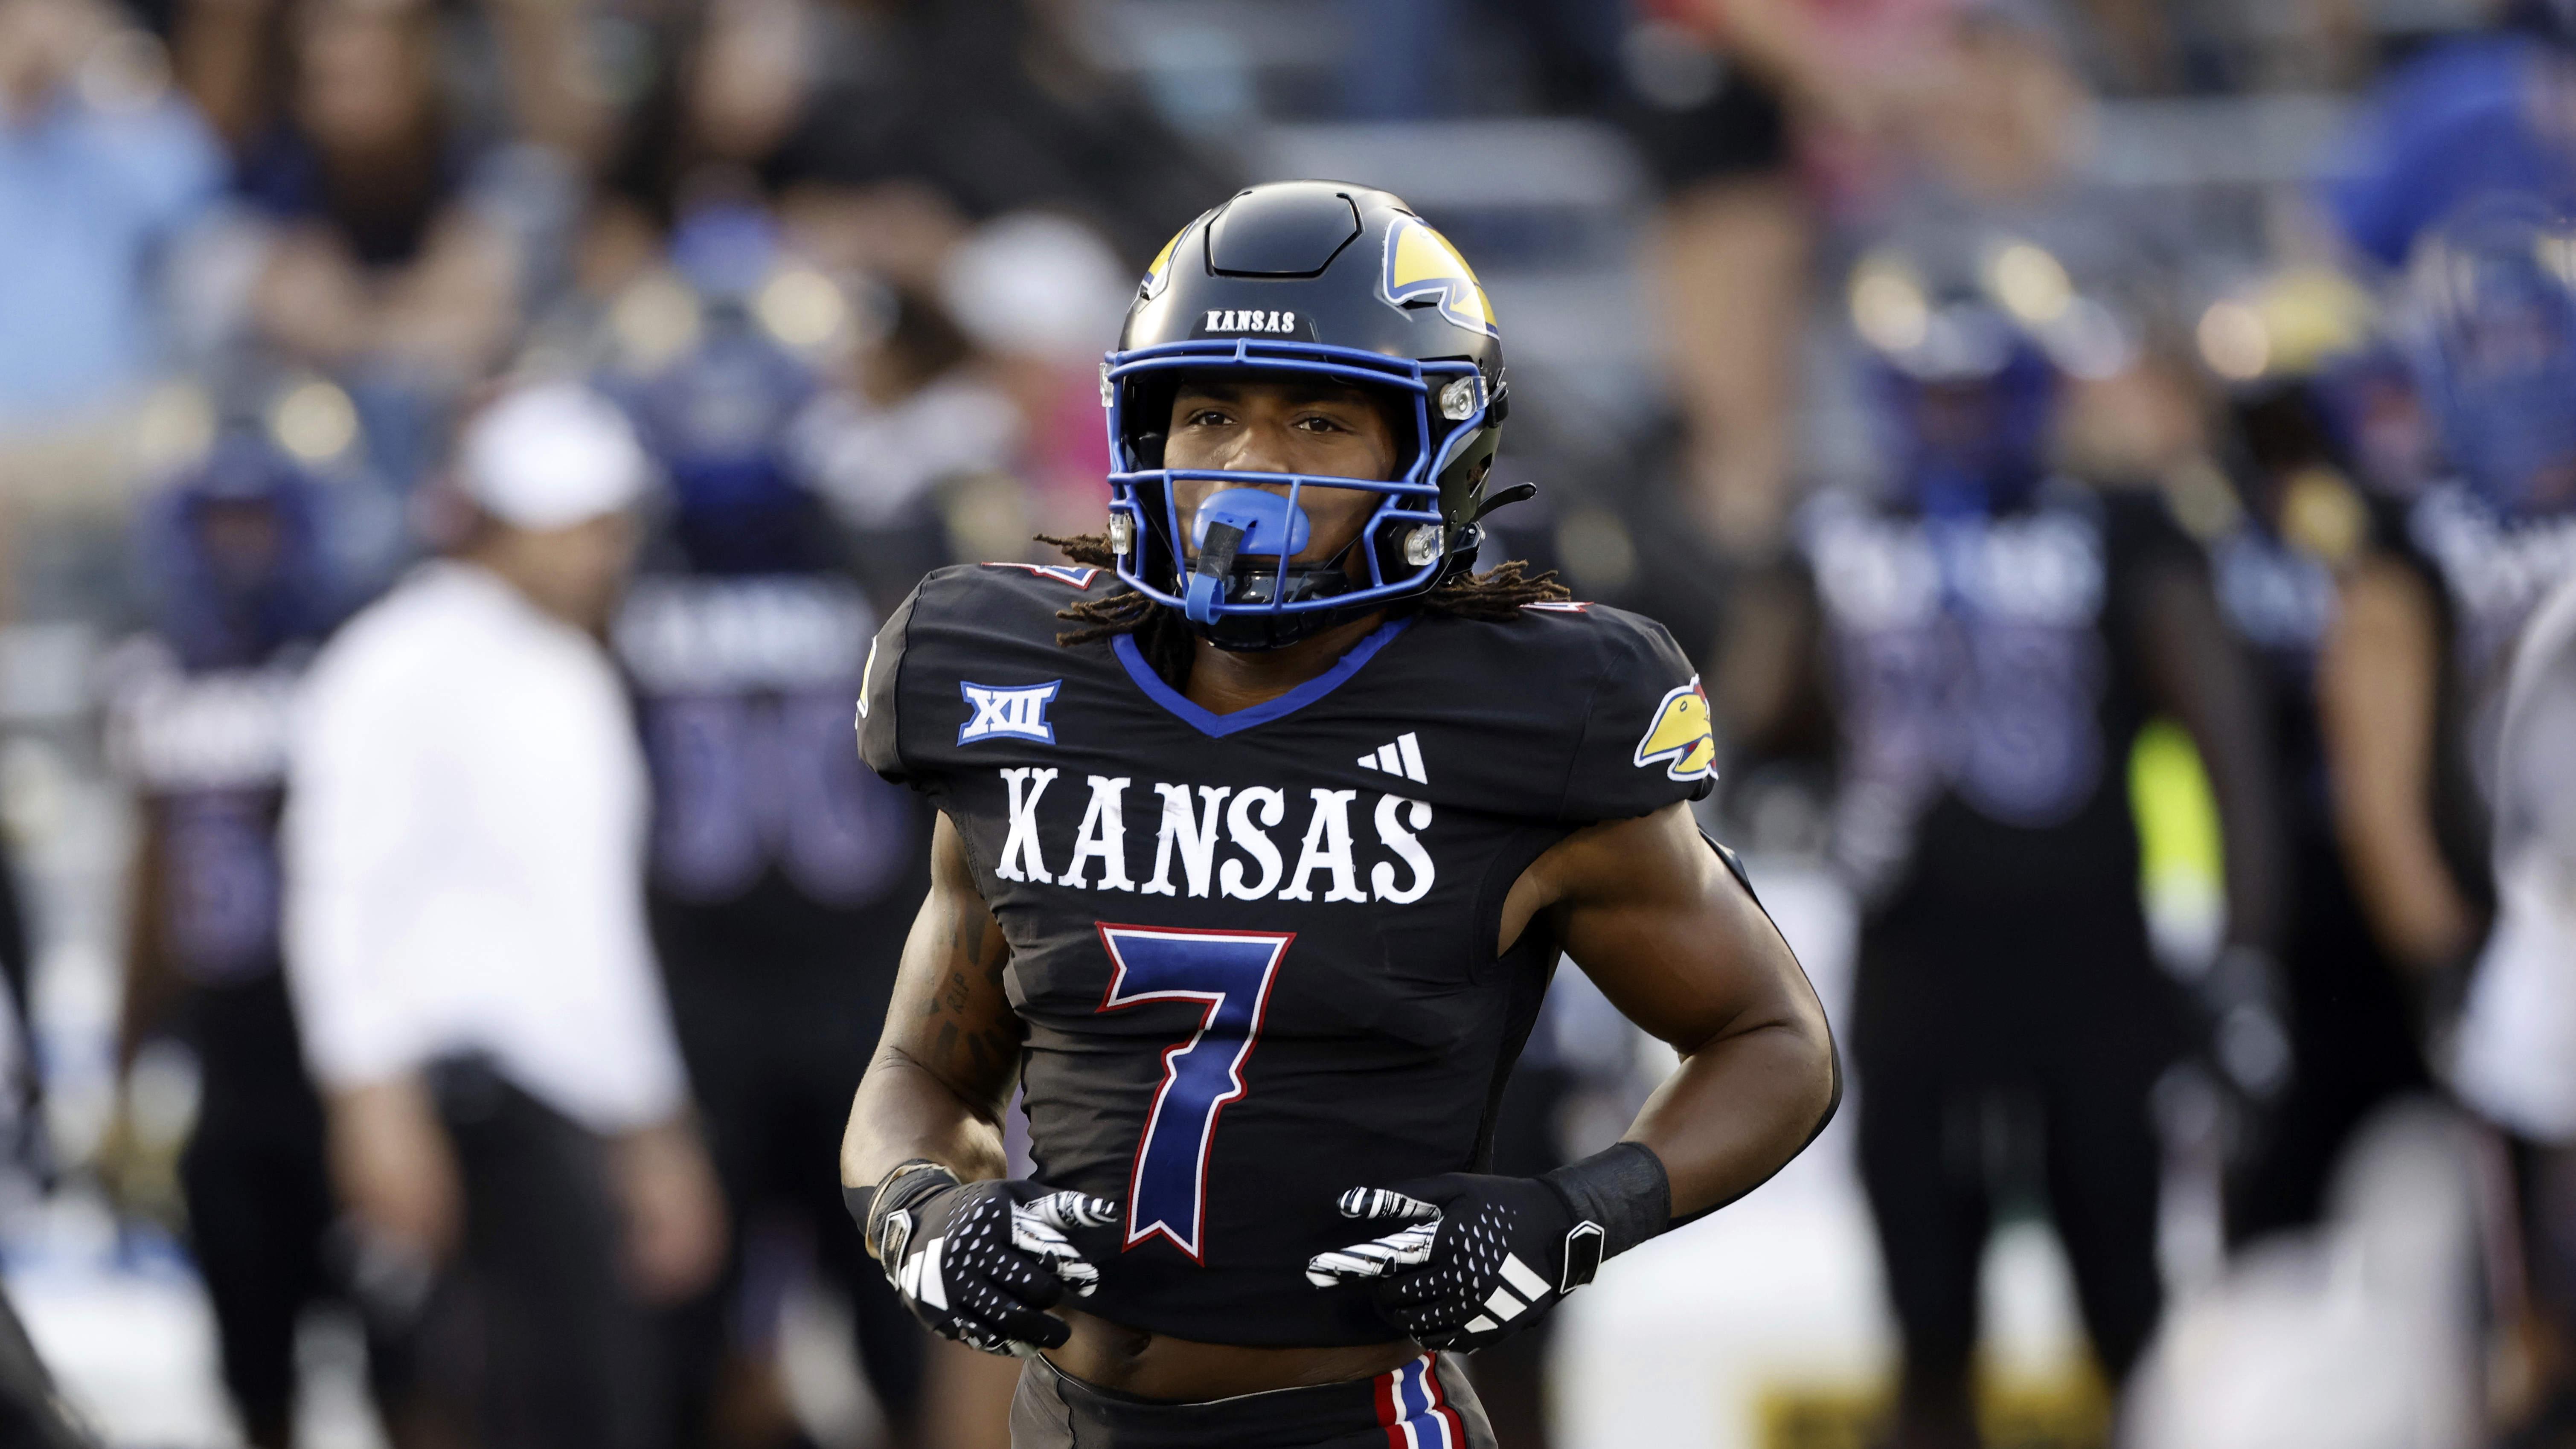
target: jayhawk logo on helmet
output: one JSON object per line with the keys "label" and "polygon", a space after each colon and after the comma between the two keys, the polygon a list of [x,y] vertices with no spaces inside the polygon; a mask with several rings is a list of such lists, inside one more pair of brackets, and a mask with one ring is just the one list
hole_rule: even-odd
{"label": "jayhawk logo on helmet", "polygon": [[1384,298],[1394,306],[1438,296],[1441,311],[1454,325],[1499,337],[1497,320],[1486,294],[1463,258],[1439,233],[1415,217],[1398,216],[1386,235],[1383,277]]}
{"label": "jayhawk logo on helmet", "polygon": [[1154,258],[1140,288],[1141,298],[1148,300],[1159,297],[1169,283],[1172,272],[1171,264],[1181,241],[1198,223],[1194,220],[1191,225],[1174,234]]}
{"label": "jayhawk logo on helmet", "polygon": [[1664,694],[1648,727],[1636,748],[1633,763],[1640,768],[1667,762],[1666,774],[1671,780],[1682,781],[1713,778],[1717,751],[1713,733],[1710,706],[1698,677]]}

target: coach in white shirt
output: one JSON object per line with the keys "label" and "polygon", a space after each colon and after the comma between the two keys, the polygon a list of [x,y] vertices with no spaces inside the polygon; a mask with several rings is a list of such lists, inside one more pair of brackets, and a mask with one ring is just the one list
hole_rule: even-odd
{"label": "coach in white shirt", "polygon": [[621,413],[598,395],[565,383],[506,392],[465,427],[454,478],[478,517],[450,557],[424,565],[344,628],[311,667],[291,769],[285,826],[287,962],[308,1056],[329,1104],[333,1178],[380,1280],[438,1283],[460,1259],[502,1290],[483,1358],[502,1377],[522,1358],[529,1382],[494,1397],[523,1405],[533,1443],[621,1444],[653,1430],[636,1416],[645,1306],[702,1288],[721,1262],[723,1228],[649,944],[642,889],[648,782],[615,669],[595,639],[630,565],[648,465]]}

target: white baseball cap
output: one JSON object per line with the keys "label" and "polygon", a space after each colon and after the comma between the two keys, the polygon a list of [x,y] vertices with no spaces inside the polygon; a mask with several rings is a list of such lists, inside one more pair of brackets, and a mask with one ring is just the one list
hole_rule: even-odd
{"label": "white baseball cap", "polygon": [[557,529],[627,509],[643,497],[651,477],[651,465],[625,413],[601,394],[573,382],[551,381],[518,386],[476,414],[465,427],[458,453],[458,477],[463,490],[481,509],[509,526],[538,531]]}

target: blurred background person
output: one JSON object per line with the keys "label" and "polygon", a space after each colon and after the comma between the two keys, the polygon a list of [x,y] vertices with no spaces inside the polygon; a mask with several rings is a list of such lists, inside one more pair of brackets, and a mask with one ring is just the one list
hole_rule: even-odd
{"label": "blurred background person", "polygon": [[647,1307],[702,1291],[722,1261],[723,1217],[651,955],[642,873],[648,803],[645,768],[613,666],[596,640],[628,567],[649,464],[621,413],[597,394],[562,383],[508,389],[464,428],[454,474],[474,518],[451,558],[426,565],[352,622],[315,662],[288,771],[286,955],[308,1056],[325,1094],[332,1178],[359,1232],[360,1287],[385,1336],[407,1335],[387,1425],[399,1443],[445,1434],[544,1444],[651,1444],[663,1431]]}
{"label": "blurred background person", "polygon": [[1639,7],[1643,19],[1630,36],[1619,113],[1654,171],[1664,199],[1652,263],[1678,307],[1661,319],[1662,343],[1673,362],[1675,399],[1685,430],[1678,491],[1686,515],[1719,550],[1760,555],[1777,545],[1789,505],[1806,295],[1818,224],[1811,192],[1795,165],[1791,101],[1812,102],[1827,112],[1858,97],[1827,65],[1803,0],[1669,0]]}
{"label": "blurred background person", "polygon": [[306,1305],[342,1290],[328,1242],[335,1211],[325,1160],[322,1106],[309,1077],[281,966],[278,922],[283,887],[276,848],[294,692],[303,669],[343,604],[324,558],[319,487],[259,432],[237,431],[146,503],[138,539],[156,595],[152,626],[108,658],[104,691],[108,758],[140,798],[119,1056],[126,1073],[147,1041],[173,1039],[192,1056],[199,1083],[194,1127],[180,1164],[188,1242],[213,1302],[225,1384],[251,1445],[282,1449],[292,1441],[297,1319]]}
{"label": "blurred background person", "polygon": [[885,1012],[910,913],[927,887],[927,823],[915,798],[865,771],[851,748],[850,711],[879,613],[869,594],[898,599],[913,577],[864,578],[824,500],[799,477],[790,444],[794,420],[817,392],[816,358],[785,343],[761,317],[765,287],[829,284],[782,253],[766,215],[739,206],[700,208],[672,239],[673,260],[700,314],[693,342],[675,358],[615,381],[669,484],[669,505],[611,635],[635,692],[654,789],[649,905],[673,1017],[735,1231],[727,1274],[677,1321],[675,1436],[683,1443],[790,1444],[802,1433],[776,1378],[780,1280],[809,1265],[851,1311],[858,1358],[896,1444],[918,1444],[925,1337],[849,1228],[834,1158],[840,1124]]}
{"label": "blurred background person", "polygon": [[[2534,1197],[2533,1276],[2536,1299],[2562,1336],[2571,1330],[2570,1305],[2576,1302],[2576,1260],[2570,1257],[2571,1160],[2576,1154],[2576,911],[2576,578],[2569,579],[2536,610],[2515,658],[2503,713],[2499,755],[2499,807],[2495,840],[2500,911],[2482,958],[2464,1041],[2464,1088],[2471,1098],[2532,1142],[2536,1161],[2524,1179]],[[2576,1425],[2576,1383],[2563,1374],[2507,1443],[2515,1446],[2563,1443]]]}
{"label": "blurred background person", "polygon": [[[2395,720],[2423,720],[2422,697],[2456,690],[2459,749],[2489,821],[2527,836],[2547,773],[2508,772],[2502,753],[2508,687],[2520,641],[2545,596],[2576,574],[2576,423],[2564,401],[2576,387],[2576,221],[2537,197],[2489,196],[2473,201],[2418,241],[2409,276],[2418,368],[2449,471],[2409,508],[2408,528],[2440,579],[2439,592],[2356,579],[2342,599],[2347,625],[2324,685],[2329,721],[2360,744],[2389,741]],[[2563,1356],[2575,1336],[2576,1196],[2570,1196],[2552,1079],[2523,1039],[2562,1009],[2551,1001],[2516,1000],[2538,980],[2522,950],[2505,941],[2481,956],[2453,1048],[2452,1076],[2465,1098],[2513,1137],[2531,1317],[2519,1330],[2543,1338],[2533,1355],[2548,1386],[2526,1442],[2543,1444],[2576,1428],[2576,1388]],[[2416,876],[2431,839],[2420,831],[2393,850],[2354,861],[2387,934],[2416,943],[2420,958],[2451,963],[2479,950],[2498,885],[2530,890],[2514,872],[2479,873],[2466,900],[2429,894]]]}
{"label": "blurred background person", "polygon": [[2379,371],[2377,304],[2351,280],[2329,268],[2286,269],[2210,306],[2198,325],[2202,357],[2222,384],[2222,459],[2235,492],[2197,495],[2177,505],[2208,537],[2214,584],[2228,627],[2256,663],[2290,874],[2281,966],[2293,1066],[2287,1090],[2260,1120],[2246,1119],[2225,1204],[2228,1239],[2240,1246],[2271,1233],[2314,1226],[2345,1143],[2372,1113],[2402,1094],[2430,1090],[2421,1004],[2429,981],[2457,970],[2476,930],[2484,868],[2450,643],[2438,626],[2443,584],[2407,532],[2402,500],[2373,488],[2354,451]]}
{"label": "blurred background person", "polygon": [[[1859,1153],[1904,1348],[1892,1443],[1908,1448],[1979,1444],[1971,1370],[1979,1325],[1979,1267],[1999,1213],[2041,1205],[2066,1248],[2095,1357],[2116,1389],[2147,1344],[2164,1297],[2155,1251],[2160,1152],[2149,1113],[2150,1088],[2188,1043],[2179,1003],[2152,955],[2138,896],[2139,844],[2123,767],[2151,711],[2181,720],[2208,761],[2226,842],[2229,971],[2258,977],[2276,938],[2278,854],[2252,688],[2225,637],[2200,559],[2151,494],[2096,490],[2052,470],[2046,453],[2062,381],[2045,333],[2026,329],[2007,301],[2012,239],[1975,229],[1903,237],[1865,256],[1850,292],[1897,473],[1885,499],[1826,494],[1805,515],[1799,568],[1811,632],[1776,658],[1824,662],[1824,679],[1766,692],[1771,699],[1822,698],[1837,739],[1805,742],[1837,757],[1832,848],[1864,909],[1852,1034],[1862,1113]],[[1747,748],[1788,753],[1796,715],[1733,721]]]}
{"label": "blurred background person", "polygon": [[169,88],[166,61],[158,43],[99,0],[10,0],[0,7],[0,310],[8,340],[0,349],[0,616],[34,603],[16,597],[20,555],[39,575],[32,587],[46,600],[58,599],[61,561],[24,547],[29,536],[113,538],[122,532],[123,491],[134,469],[129,428],[165,337],[159,264],[166,248],[213,196],[222,181],[221,156],[206,126]]}
{"label": "blurred background person", "polygon": [[11,344],[0,364],[0,419],[12,432],[127,401],[144,380],[158,340],[146,263],[212,193],[222,178],[213,138],[192,110],[169,93],[158,47],[148,36],[123,26],[114,7],[85,0],[11,0],[0,12],[0,193],[7,225],[0,233],[0,314],[10,318]]}
{"label": "blurred background person", "polygon": [[460,104],[441,66],[457,43],[455,18],[423,0],[181,0],[178,70],[232,144],[235,205],[255,222],[251,283],[237,301],[245,333],[277,354],[329,374],[355,398],[376,467],[405,484],[436,460],[445,410],[505,359],[529,300],[551,283],[549,254],[573,204],[566,159],[525,144]]}
{"label": "blurred background person", "polygon": [[2559,0],[2501,0],[2485,8],[2491,25],[2433,42],[2379,79],[2330,161],[2330,178],[2319,189],[2326,209],[2353,248],[2382,268],[2403,268],[2422,231],[2484,195],[2520,195],[2560,207],[2576,201],[2576,16]]}
{"label": "blurred background person", "polygon": [[1821,5],[1808,0],[1658,0],[1642,6],[1625,45],[1624,89],[1617,107],[1666,193],[1650,263],[1671,306],[1656,318],[1685,431],[1677,485],[1683,511],[1721,555],[1761,559],[1782,545],[1801,470],[1796,422],[1804,384],[1814,265],[1833,224],[1923,194],[1990,207],[2021,205],[2058,182],[2081,122],[2083,84],[2068,70],[2048,16],[2034,9],[1933,0],[1861,5]]}

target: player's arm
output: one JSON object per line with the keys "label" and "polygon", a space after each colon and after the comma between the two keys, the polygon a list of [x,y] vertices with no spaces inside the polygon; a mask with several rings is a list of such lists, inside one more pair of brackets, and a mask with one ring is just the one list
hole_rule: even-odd
{"label": "player's arm", "polygon": [[1001,1125],[1016,1079],[1024,1029],[1004,990],[1009,944],[979,894],[954,825],[942,814],[933,832],[931,887],[907,941],[881,1042],[856,1094],[840,1157],[845,1198],[868,1243],[912,1311],[931,1331],[989,1352],[1023,1354],[1067,1341],[1066,1323],[1046,1312],[1067,1290],[1088,1295],[1099,1278],[1063,1233],[1112,1221],[1116,1205],[1069,1191],[1048,1192],[1032,1183],[1008,1180]]}
{"label": "player's arm", "polygon": [[1539,917],[1571,957],[1631,1021],[1676,1049],[1681,1065],[1653,1094],[1623,1139],[1652,1151],[1668,1178],[1669,1218],[1683,1221],[1741,1197],[1779,1170],[1820,1131],[1840,1100],[1836,1054],[1822,1006],[1794,955],[1751,893],[1699,831],[1687,805],[1676,803],[1642,818],[1586,827],[1553,848],[1528,870],[1507,899],[1503,923],[1505,945]]}
{"label": "player's arm", "polygon": [[1023,1027],[1006,996],[1002,977],[1010,958],[1005,936],[975,888],[959,835],[943,813],[933,828],[931,886],[905,945],[882,1037],[857,1092],[840,1155],[842,1181],[847,1189],[870,1189],[897,1166],[916,1160],[942,1164],[961,1181],[995,1180],[1007,1174],[1001,1124],[1016,1078]]}
{"label": "player's arm", "polygon": [[2476,912],[2452,876],[2438,843],[2431,808],[2440,661],[2440,624],[2430,589],[2415,574],[2383,556],[2366,561],[2341,583],[2340,609],[2321,651],[2316,687],[2339,840],[2363,912],[2392,959],[2426,973],[2461,959],[2477,936]]}
{"label": "player's arm", "polygon": [[1820,1132],[1839,1100],[1839,1074],[1825,1014],[1793,955],[1745,886],[1697,830],[1686,804],[1675,803],[1638,818],[1581,829],[1529,866],[1507,897],[1498,945],[1507,950],[1528,929],[1547,929],[1630,1019],[1674,1046],[1682,1060],[1618,1145],[1534,1179],[1459,1173],[1352,1189],[1340,1202],[1345,1217],[1403,1227],[1311,1259],[1307,1276],[1319,1287],[1373,1281],[1377,1312],[1426,1348],[1475,1350],[1519,1332],[1592,1276],[1600,1261],[1751,1191]]}
{"label": "player's arm", "polygon": [[138,832],[123,902],[126,927],[123,986],[115,1060],[120,1079],[129,1072],[144,1042],[169,1027],[183,988],[169,964],[167,944],[163,939],[164,913],[153,908],[166,889],[167,832],[155,800],[142,801],[142,826]]}
{"label": "player's arm", "polygon": [[2247,661],[2231,639],[2204,571],[2176,562],[2158,562],[2140,572],[2132,606],[2147,686],[2153,705],[2175,717],[2191,735],[2208,779],[2221,833],[2228,943],[2269,954],[2280,946],[2287,867],[2259,693]]}

